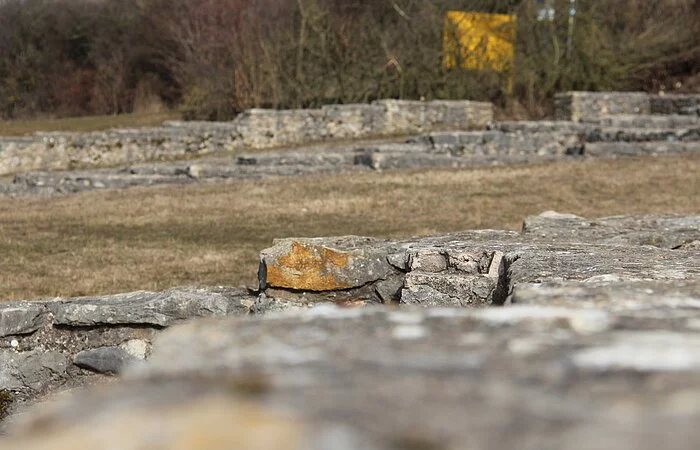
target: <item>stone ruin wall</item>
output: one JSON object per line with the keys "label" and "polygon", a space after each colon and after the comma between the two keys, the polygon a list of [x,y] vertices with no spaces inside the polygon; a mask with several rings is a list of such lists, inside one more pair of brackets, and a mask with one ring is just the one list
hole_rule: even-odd
{"label": "stone ruin wall", "polygon": [[607,116],[622,115],[681,115],[700,116],[700,95],[657,95],[639,92],[567,92],[555,95],[555,116],[557,120],[580,122],[597,122],[602,118]]}
{"label": "stone ruin wall", "polygon": [[[424,135],[444,131],[482,130],[493,123],[493,106],[489,103],[465,101],[436,101],[426,102],[383,100],[367,105],[335,105],[309,110],[248,110],[231,122],[166,122],[160,127],[133,129],[122,129],[85,133],[42,133],[21,137],[0,137],[0,176],[32,171],[52,171],[102,167],[113,167],[164,160],[188,160],[211,154],[233,152],[240,150],[298,146],[306,143],[413,135]],[[603,128],[610,129],[652,129],[677,134],[680,128],[694,132],[700,122],[700,95],[670,95],[660,96],[641,93],[606,93],[568,92],[556,96],[556,122],[502,122],[495,127],[505,132],[581,135]],[[642,137],[616,136],[600,136],[599,141],[679,140],[674,136]],[[484,136],[476,131],[468,137],[478,145],[492,140],[488,132]]]}
{"label": "stone ruin wall", "polygon": [[38,133],[32,136],[0,138],[0,176],[34,170],[62,170],[95,167],[108,167],[141,162],[192,158],[210,153],[227,152],[242,148],[260,149],[295,145],[326,140],[358,139],[416,134],[432,130],[471,129],[483,128],[493,120],[493,107],[489,103],[466,101],[431,101],[427,102],[384,100],[365,105],[336,105],[313,109],[289,110],[266,110],[256,109],[244,112],[231,122],[166,122],[160,127],[133,129],[122,129],[85,133]]}
{"label": "stone ruin wall", "polygon": [[[0,390],[10,396],[15,405],[38,399],[48,393],[102,381],[111,375],[118,374],[125,365],[144,360],[150,355],[152,341],[161,330],[184,320],[205,317],[220,317],[246,314],[255,299],[244,289],[210,288],[181,288],[160,292],[136,292],[109,296],[10,302],[0,303]],[[0,398],[0,417],[3,411],[2,398]]]}
{"label": "stone ruin wall", "polygon": [[[588,295],[580,289],[599,285],[614,292],[654,288],[666,292],[685,288],[683,282],[698,282],[697,252],[700,247],[700,217],[614,217],[590,220],[570,215],[549,213],[525,219],[522,232],[482,230],[397,240],[353,236],[329,238],[280,239],[260,253],[259,285],[257,290],[210,287],[182,287],[160,292],[137,292],[105,296],[0,303],[0,390],[12,398],[11,410],[55,392],[101,381],[149,358],[154,340],[165,329],[190,319],[241,316],[263,316],[284,311],[303,310],[329,304],[351,307],[389,305],[396,307],[480,308],[517,304],[551,306],[570,306],[577,304],[576,295]],[[550,301],[542,292],[548,285],[553,291],[571,289],[572,304]]]}
{"label": "stone ruin wall", "polygon": [[[594,386],[623,367],[640,373],[657,372],[666,377],[690,377],[700,365],[693,346],[689,366],[678,367],[658,355],[667,352],[666,338],[683,345],[697,342],[700,269],[697,264],[700,247],[700,217],[615,217],[594,219],[551,213],[526,219],[522,232],[484,230],[399,240],[358,237],[282,239],[260,253],[259,290],[183,287],[161,292],[137,292],[107,296],[0,303],[0,416],[74,387],[104,382],[125,370],[127,389],[131,374],[132,391],[113,393],[112,403],[131,402],[145,394],[159,396],[160,370],[179,383],[192,383],[192,373],[168,364],[191,366],[194,374],[218,374],[222,367],[236,375],[257,364],[283,379],[289,367],[274,365],[292,350],[302,357],[308,353],[307,319],[331,328],[344,317],[364,317],[347,330],[361,330],[352,338],[323,339],[315,344],[319,353],[330,344],[342,349],[337,354],[354,356],[353,348],[364,348],[357,360],[366,364],[368,356],[398,379],[404,374],[391,364],[416,372],[416,361],[436,352],[441,356],[421,376],[428,380],[442,369],[448,372],[458,352],[450,348],[454,332],[445,333],[445,343],[438,339],[444,327],[463,331],[465,322],[489,330],[489,339],[517,331],[524,352],[571,369],[570,349],[557,346],[532,347],[537,332],[517,330],[523,321],[545,331],[546,338],[570,328],[577,337],[576,371]],[[244,168],[258,174],[266,167],[313,167],[318,158],[377,168],[448,166],[465,157],[464,166],[479,160],[516,161],[536,153],[541,158],[586,155],[637,154],[642,147],[654,152],[675,146],[697,152],[700,96],[654,96],[616,93],[600,94],[569,93],[559,96],[558,115],[567,122],[501,122],[482,132],[431,132],[449,123],[462,124],[489,116],[490,106],[483,110],[457,107],[471,102],[379,102],[365,107],[345,106],[306,111],[250,111],[237,119],[237,130],[250,130],[231,139],[231,123],[171,123],[157,129],[69,135],[85,149],[91,149],[90,136],[102,136],[101,146],[99,162],[121,163],[119,158],[144,157],[143,147],[149,149],[148,157],[200,154],[238,146],[264,148],[325,139],[351,139],[361,133],[409,134],[415,129],[424,135],[402,144],[385,144],[338,154],[311,155],[292,151],[252,154],[236,162],[236,175]],[[207,322],[174,327],[191,319],[257,315],[314,309],[309,318]],[[381,346],[424,339],[435,334],[428,354],[415,349],[387,363]],[[642,361],[615,352],[631,332],[641,341]],[[217,164],[172,168],[195,179],[227,168]],[[387,342],[371,337],[373,320],[393,332]],[[491,356],[512,365],[514,349],[493,348]],[[242,349],[228,352],[216,346],[230,337]],[[272,337],[281,324],[291,330],[279,343]],[[141,133],[169,133],[167,139],[148,137],[144,147]],[[330,305],[371,307],[363,310],[323,309]],[[540,362],[524,359],[521,367],[538,370]],[[503,366],[485,365],[484,373],[498,374]],[[361,384],[362,391],[349,391],[346,403],[369,387]],[[250,336],[264,336],[262,345],[248,342]],[[546,377],[540,384],[548,389],[557,383]],[[510,379],[506,385],[518,392],[523,388]],[[329,361],[330,374],[344,368]],[[463,438],[458,429],[446,433],[453,438]],[[423,421],[431,424],[431,415],[419,412]],[[625,396],[613,388],[612,400]],[[53,143],[58,155],[67,147]]]}

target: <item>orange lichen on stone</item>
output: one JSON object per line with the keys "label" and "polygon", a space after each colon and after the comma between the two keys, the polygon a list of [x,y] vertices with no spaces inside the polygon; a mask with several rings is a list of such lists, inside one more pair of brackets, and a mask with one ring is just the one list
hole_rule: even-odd
{"label": "orange lichen on stone", "polygon": [[351,256],[346,253],[334,250],[326,247],[310,245],[297,242],[293,242],[290,252],[278,258],[276,262],[267,264],[266,282],[270,286],[295,290],[326,291],[339,290],[351,287],[348,283],[338,278],[338,274],[349,265]]}

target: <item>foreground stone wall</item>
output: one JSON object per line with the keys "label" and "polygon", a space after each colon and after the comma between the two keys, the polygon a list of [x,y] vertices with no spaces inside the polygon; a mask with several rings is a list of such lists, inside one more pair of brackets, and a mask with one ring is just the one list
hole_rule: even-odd
{"label": "foreground stone wall", "polygon": [[[522,233],[489,230],[468,232],[410,240],[378,240],[362,237],[286,239],[277,241],[274,246],[262,252],[259,275],[261,291],[268,297],[300,304],[322,300],[364,305],[396,303],[410,305],[453,307],[481,307],[511,303],[517,286],[534,283],[594,280],[611,278],[618,281],[659,280],[693,280],[699,277],[700,217],[615,217],[589,220],[575,216],[552,213],[526,219]],[[657,266],[656,261],[663,261],[663,267]]]}
{"label": "foreground stone wall", "polygon": [[221,317],[248,313],[248,307],[253,303],[245,290],[214,288],[182,288],[161,292],[140,292],[100,297],[0,303],[0,389],[11,397],[15,405],[38,398],[50,392],[104,380],[105,376],[119,373],[126,364],[145,359],[150,355],[152,341],[161,330],[184,320],[200,317]]}
{"label": "foreground stone wall", "polygon": [[88,133],[39,133],[33,136],[16,138],[0,138],[0,175],[36,170],[59,170],[94,167],[107,167],[149,161],[184,159],[219,152],[228,152],[243,148],[265,148],[303,144],[321,140],[369,138],[421,133],[432,130],[483,128],[494,118],[492,104],[467,101],[441,101],[419,102],[387,100],[375,102],[370,105],[337,105],[314,110],[253,110],[245,112],[231,122],[167,122],[161,127],[104,131]]}
{"label": "foreground stone wall", "polygon": [[[67,350],[6,349],[3,368],[20,362],[33,368],[24,378],[49,379],[69,366],[93,367],[130,358],[118,382],[42,404],[23,414],[10,417],[0,449],[52,450],[170,448],[189,450],[240,448],[256,450],[394,450],[541,449],[588,450],[613,448],[626,450],[685,449],[700,446],[700,355],[700,266],[700,216],[624,216],[593,219],[550,212],[526,219],[521,233],[485,230],[401,240],[388,240],[354,237],[280,240],[261,254],[260,280],[264,291],[256,298],[243,293],[191,290],[107,299],[78,299],[4,310],[0,323],[8,333],[54,331],[38,342],[51,348],[77,346]],[[185,317],[251,314],[255,317],[195,320],[157,332]],[[122,335],[102,344],[96,333]]]}

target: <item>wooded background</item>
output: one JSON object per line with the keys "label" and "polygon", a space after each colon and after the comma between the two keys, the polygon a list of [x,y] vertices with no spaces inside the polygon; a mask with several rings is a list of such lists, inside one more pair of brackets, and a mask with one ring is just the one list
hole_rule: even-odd
{"label": "wooded background", "polygon": [[[492,101],[513,114],[540,117],[550,112],[553,93],[568,90],[655,90],[675,88],[700,71],[700,0],[579,0],[571,55],[566,54],[569,0],[556,0],[557,15],[554,22],[536,21],[539,4],[533,0],[19,0],[0,0],[0,119],[154,112],[166,109],[181,110],[185,118],[225,120],[244,109],[254,107],[293,108],[368,101],[381,98],[424,99],[464,98]],[[444,68],[442,51],[445,14],[450,10],[510,13],[518,16],[514,87],[509,93],[503,74]]]}

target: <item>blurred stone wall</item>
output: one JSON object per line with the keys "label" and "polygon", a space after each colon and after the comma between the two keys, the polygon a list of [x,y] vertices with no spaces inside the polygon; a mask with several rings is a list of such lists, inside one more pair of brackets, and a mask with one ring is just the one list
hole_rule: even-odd
{"label": "blurred stone wall", "polygon": [[40,133],[24,137],[0,138],[0,175],[36,170],[64,170],[95,167],[106,167],[141,162],[193,158],[201,155],[244,148],[266,148],[304,144],[318,141],[398,136],[440,130],[461,130],[483,128],[493,120],[493,106],[489,103],[465,101],[433,101],[427,102],[385,100],[366,105],[337,105],[314,109],[290,110],[251,110],[245,112],[231,122],[165,122],[162,127],[115,130],[85,133]]}

